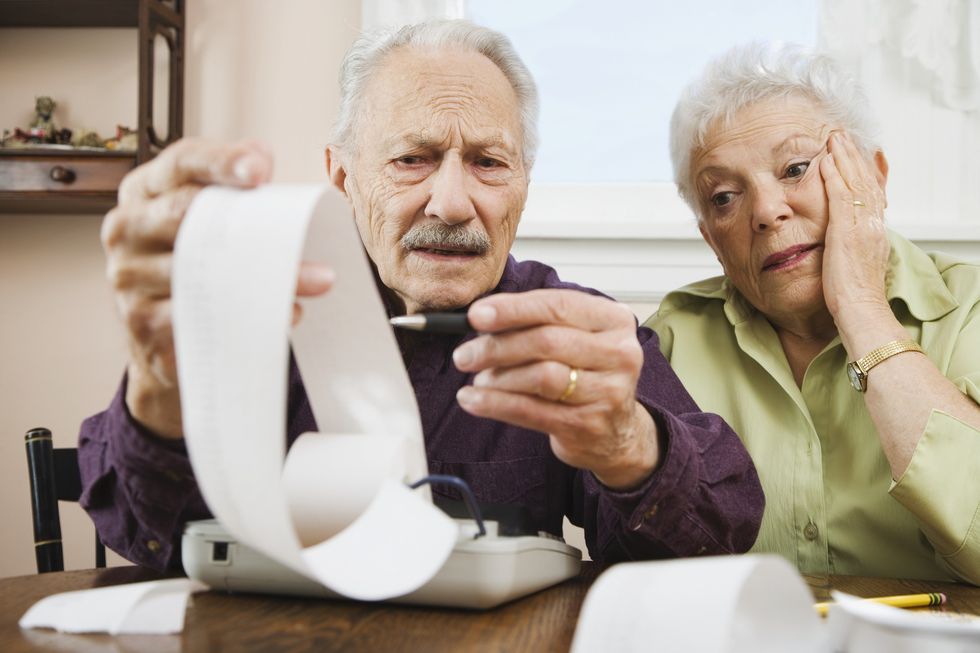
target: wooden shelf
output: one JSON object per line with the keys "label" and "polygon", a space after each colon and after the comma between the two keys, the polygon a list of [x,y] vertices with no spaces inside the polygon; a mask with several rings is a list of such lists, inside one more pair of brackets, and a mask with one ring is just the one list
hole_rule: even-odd
{"label": "wooden shelf", "polygon": [[[184,19],[185,0],[0,0],[0,28],[92,27],[122,27],[137,28],[139,32],[139,77],[137,126],[138,152],[30,149],[0,149],[0,213],[103,212],[115,204],[118,185],[123,176],[137,164],[146,161],[183,134],[183,95],[185,26]],[[157,135],[153,117],[154,78],[157,40],[161,38],[166,43],[169,62],[167,84],[168,105],[166,139]]]}
{"label": "wooden shelf", "polygon": [[61,0],[0,0],[0,27],[137,27],[139,18],[139,0],[72,0],[68,2]]}
{"label": "wooden shelf", "polygon": [[122,177],[136,165],[136,152],[30,149],[0,149],[0,213],[98,213],[105,212],[116,203],[117,189]]}

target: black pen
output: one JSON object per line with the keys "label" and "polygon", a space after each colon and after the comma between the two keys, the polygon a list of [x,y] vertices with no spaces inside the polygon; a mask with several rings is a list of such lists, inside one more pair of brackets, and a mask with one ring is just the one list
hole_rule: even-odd
{"label": "black pen", "polygon": [[465,313],[424,313],[393,317],[388,321],[395,327],[432,333],[455,334],[463,334],[474,330],[469,323]]}

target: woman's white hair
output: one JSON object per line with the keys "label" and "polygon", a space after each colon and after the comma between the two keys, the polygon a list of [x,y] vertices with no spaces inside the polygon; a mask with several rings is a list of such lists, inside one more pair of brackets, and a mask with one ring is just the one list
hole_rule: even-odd
{"label": "woman's white hair", "polygon": [[423,49],[457,48],[477,52],[487,57],[501,70],[515,92],[519,108],[523,133],[523,157],[529,169],[533,163],[537,148],[537,122],[539,103],[537,89],[532,76],[507,37],[496,31],[476,25],[466,20],[435,20],[405,26],[395,30],[383,30],[365,34],[358,38],[348,51],[342,64],[339,77],[341,94],[339,117],[333,131],[333,143],[347,152],[352,144],[359,110],[368,81],[375,70],[388,54],[401,47],[413,47]]}
{"label": "woman's white hair", "polygon": [[671,121],[670,146],[675,181],[680,195],[700,219],[701,209],[693,183],[691,165],[692,154],[704,146],[708,131],[720,120],[722,126],[728,124],[740,110],[757,102],[790,96],[801,96],[811,99],[831,123],[844,129],[853,137],[861,150],[869,154],[878,149],[876,131],[869,104],[857,81],[832,58],[793,44],[753,44],[735,47],[711,62],[700,77],[685,88],[674,110]]}

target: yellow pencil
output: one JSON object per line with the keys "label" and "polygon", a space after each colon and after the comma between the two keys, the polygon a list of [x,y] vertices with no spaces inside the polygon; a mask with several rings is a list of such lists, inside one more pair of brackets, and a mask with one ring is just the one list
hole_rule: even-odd
{"label": "yellow pencil", "polygon": [[[905,608],[928,607],[946,604],[946,595],[942,593],[924,593],[922,594],[902,595],[866,598],[862,600],[887,605],[900,608]],[[820,616],[826,616],[830,602],[823,602],[814,604],[816,610]]]}

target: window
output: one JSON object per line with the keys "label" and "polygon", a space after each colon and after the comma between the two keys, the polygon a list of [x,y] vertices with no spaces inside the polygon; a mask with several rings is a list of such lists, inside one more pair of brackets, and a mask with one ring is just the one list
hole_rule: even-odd
{"label": "window", "polygon": [[541,2],[486,0],[466,0],[466,17],[507,34],[535,77],[541,94],[540,151],[532,177],[539,183],[572,182],[667,182],[673,179],[668,150],[669,117],[683,87],[702,70],[708,61],[732,46],[754,40],[786,40],[812,46],[817,42],[817,0],[783,3],[761,0],[745,0],[735,3],[712,0],[688,0],[684,2],[638,2],[626,0],[554,0]]}
{"label": "window", "polygon": [[690,210],[677,196],[668,148],[670,115],[683,88],[713,58],[733,46],[755,40],[784,40],[814,46],[817,38],[818,0],[784,3],[756,0],[733,3],[716,0],[689,0],[685,2],[639,2],[624,0],[545,0],[541,2],[506,0],[463,0],[464,17],[507,34],[536,79],[541,97],[540,145],[527,204],[514,249],[518,257],[544,260],[555,266],[563,276],[601,289],[620,299],[641,303],[643,316],[668,289],[722,272],[713,255],[701,241]]}
{"label": "window", "polygon": [[[891,225],[926,248],[976,259],[979,186],[974,181],[980,160],[973,156],[980,138],[980,111],[958,111],[935,106],[933,88],[921,87],[921,71],[902,49],[912,31],[923,57],[939,49],[967,70],[979,69],[976,25],[980,12],[970,13],[969,4],[916,3],[916,12],[906,12],[908,3],[842,0],[802,0],[798,2],[698,0],[676,2],[612,0],[364,0],[365,27],[400,24],[428,18],[466,18],[508,34],[535,77],[541,94],[540,145],[529,196],[513,250],[519,258],[541,259],[556,267],[561,275],[628,301],[656,303],[666,291],[688,282],[722,273],[714,255],[700,238],[690,210],[675,193],[668,148],[669,117],[683,87],[702,70],[707,62],[734,45],[754,41],[788,41],[825,49],[853,67],[867,90],[883,127],[882,144],[891,162],[888,218]],[[945,77],[973,82],[958,89],[963,97],[980,97],[980,78],[946,73]]]}

